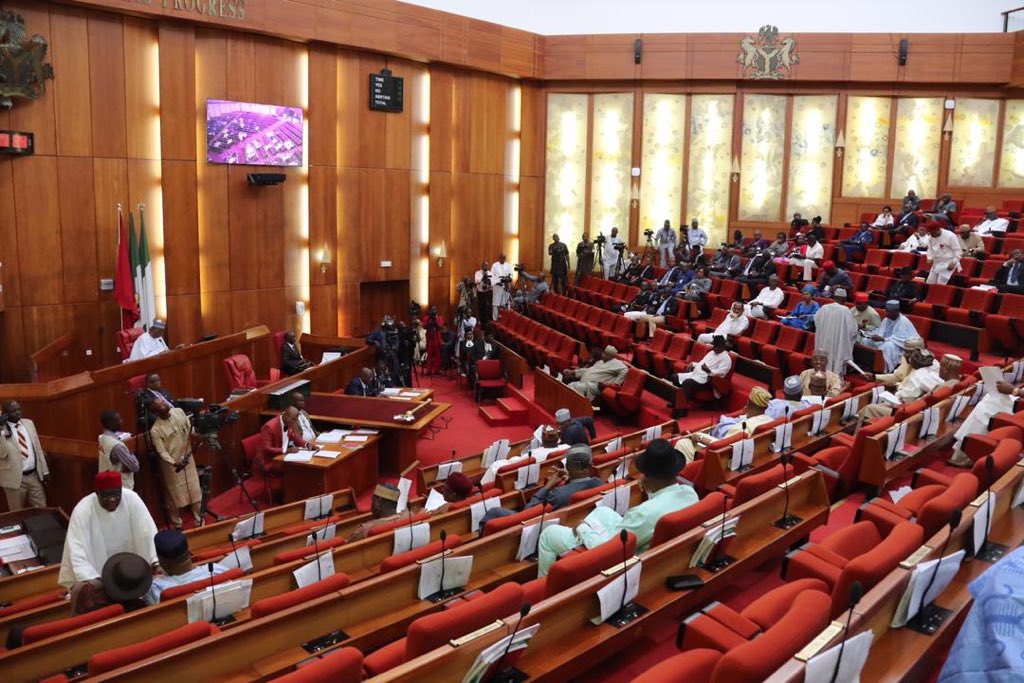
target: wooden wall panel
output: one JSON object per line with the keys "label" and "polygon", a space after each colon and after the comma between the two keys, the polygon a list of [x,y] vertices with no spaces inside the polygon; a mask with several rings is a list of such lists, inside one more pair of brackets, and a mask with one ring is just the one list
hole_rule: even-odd
{"label": "wooden wall panel", "polygon": [[159,74],[159,41],[157,27],[149,22],[130,17],[123,17],[123,54],[132,57],[123,61],[124,85],[124,105],[126,157],[158,159],[160,152],[160,122],[147,115],[152,113],[154,108],[159,108],[159,86],[153,82],[153,69]]}
{"label": "wooden wall panel", "polygon": [[[18,245],[20,300],[23,305],[60,304],[63,296],[62,288],[53,282],[54,273],[63,273],[63,257],[60,239],[59,204],[55,201],[39,201],[41,191],[54,192],[58,186],[57,163],[56,157],[37,156],[17,159],[17,169],[13,176],[16,223],[19,236]],[[33,352],[37,347],[31,347]]]}
{"label": "wooden wall panel", "polygon": [[3,265],[4,304],[8,310],[21,304],[19,231],[17,223],[17,214],[15,201],[14,175],[17,161],[20,172],[20,164],[24,159],[7,158],[0,160],[0,242],[5,246],[0,255],[0,261]]}
{"label": "wooden wall panel", "polygon": [[[47,95],[37,100],[19,100],[18,105],[10,113],[10,124],[13,129],[35,132],[35,154],[40,155],[52,155],[57,153],[55,98],[53,94],[54,80],[47,83]],[[26,25],[33,31],[49,38],[51,58],[57,46],[52,34],[51,25],[50,7],[43,3],[22,2],[17,4],[5,3],[5,9],[15,11],[25,19]],[[82,60],[85,55],[78,55],[77,59]]]}
{"label": "wooden wall panel", "polygon": [[200,290],[200,247],[198,221],[196,167],[194,162],[185,160],[167,160],[162,163],[162,182],[164,217],[164,252],[166,272],[166,290],[168,295],[197,294]]}
{"label": "wooden wall panel", "polygon": [[194,160],[196,156],[196,129],[193,118],[196,112],[195,89],[196,71],[195,66],[195,38],[193,26],[176,23],[160,23],[159,28],[159,58],[161,159]]}
{"label": "wooden wall panel", "polygon": [[[118,242],[117,203],[122,204],[125,212],[125,225],[127,231],[128,186],[127,159],[98,158],[92,160],[92,189],[94,200],[94,219],[96,231],[95,254],[98,278],[113,278],[115,274]],[[112,301],[111,293],[102,293],[102,297]],[[93,287],[98,287],[98,283],[93,283]],[[81,220],[89,220],[83,216]]]}
{"label": "wooden wall panel", "polygon": [[[91,133],[93,154],[97,157],[127,157],[126,118],[126,86],[124,32],[121,18],[111,15],[95,15],[87,18],[89,51],[88,68],[92,129]],[[140,118],[141,111],[137,110],[133,114]]]}
{"label": "wooden wall panel", "polygon": [[52,61],[55,72],[62,76],[51,81],[56,110],[57,153],[62,155],[87,156],[92,154],[91,101],[90,92],[90,59],[82,57],[89,54],[89,45],[87,15],[83,11],[65,8],[56,8],[51,15],[51,38],[56,49],[52,50]]}
{"label": "wooden wall panel", "polygon": [[95,219],[93,160],[85,157],[57,157],[61,252],[66,255],[63,265],[63,302],[94,302],[98,300],[99,280],[97,261],[97,226]]}

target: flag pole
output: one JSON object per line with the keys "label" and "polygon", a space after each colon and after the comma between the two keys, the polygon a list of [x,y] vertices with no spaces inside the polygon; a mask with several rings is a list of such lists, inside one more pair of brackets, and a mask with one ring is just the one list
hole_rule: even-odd
{"label": "flag pole", "polygon": [[[123,217],[122,206],[119,201],[116,205],[118,216],[118,223],[119,227],[118,234],[118,249],[120,253],[121,239],[123,235]],[[120,329],[123,333],[124,330],[124,318],[123,309],[118,307]]]}

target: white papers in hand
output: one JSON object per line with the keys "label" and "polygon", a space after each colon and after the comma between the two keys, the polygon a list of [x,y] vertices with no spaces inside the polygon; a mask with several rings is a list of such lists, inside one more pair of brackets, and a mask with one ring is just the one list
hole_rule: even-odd
{"label": "white papers in hand", "polygon": [[324,495],[311,497],[304,501],[304,520],[312,520],[330,516],[333,506],[333,494],[328,494]]}
{"label": "white papers in hand", "polygon": [[431,489],[425,502],[424,509],[428,512],[432,512],[443,506],[446,502],[442,494],[436,489]]}
{"label": "white papers in hand", "polygon": [[606,507],[612,509],[621,516],[624,516],[629,507],[630,497],[630,492],[628,488],[621,486],[616,486],[609,491],[605,492],[597,502],[595,507]]}
{"label": "white papers in hand", "polygon": [[462,461],[450,461],[439,465],[436,479],[440,481],[447,479],[450,474],[456,472],[462,472]]}
{"label": "white papers in hand", "polygon": [[979,373],[984,384],[985,391],[989,393],[997,391],[996,384],[1004,379],[1003,373],[1000,368],[992,366],[979,368]]}
{"label": "white papers in hand", "polygon": [[253,579],[245,579],[229,582],[209,587],[191,596],[187,600],[188,623],[202,620],[209,621],[226,617],[247,608],[249,604],[252,588]]}
{"label": "white papers in hand", "polygon": [[736,442],[731,445],[732,453],[730,460],[730,469],[733,471],[739,471],[744,468],[751,466],[754,453],[754,438],[748,438],[740,441]]}
{"label": "white papers in hand", "polygon": [[973,550],[975,554],[980,551],[988,534],[991,530],[992,522],[992,518],[995,513],[996,494],[988,491],[985,500],[981,505],[977,507],[973,520]]}
{"label": "white papers in hand", "polygon": [[[536,553],[538,549],[539,537],[542,530],[540,521],[530,524],[524,524],[521,535],[519,547],[516,556],[516,561],[523,561],[527,557]],[[559,518],[549,518],[545,517],[543,521],[543,528],[560,523]]]}
{"label": "white papers in hand", "polygon": [[253,571],[253,565],[249,546],[238,546],[217,562],[222,566],[228,569],[239,568],[246,572]]}
{"label": "white papers in hand", "polygon": [[312,533],[307,536],[306,545],[309,546],[314,545],[314,541],[317,543],[335,538],[336,534],[336,524],[328,524],[322,527],[317,527]]}
{"label": "white papers in hand", "polygon": [[[844,644],[837,645],[823,652],[819,653],[807,661],[803,683],[858,683],[860,679],[860,674],[866,662],[873,640],[873,632],[868,630],[847,639]],[[839,659],[839,669],[837,675],[833,678],[837,661]]]}
{"label": "white papers in hand", "polygon": [[902,402],[896,395],[889,391],[885,390],[885,391],[880,392],[878,398],[881,400],[894,406],[898,406],[902,404]]}
{"label": "white papers in hand", "polygon": [[474,503],[470,506],[471,518],[471,529],[474,533],[479,531],[481,521],[486,511],[500,506],[498,496],[490,498],[485,498]]}
{"label": "white papers in hand", "polygon": [[893,503],[897,503],[905,496],[910,493],[913,489],[908,485],[888,492]]}
{"label": "white papers in hand", "polygon": [[[591,621],[596,624],[602,623],[616,613],[624,604],[628,604],[637,597],[639,588],[642,566],[642,562],[638,561],[628,568],[624,580],[620,572],[607,585],[597,591],[597,595],[600,603],[600,616]],[[617,567],[621,570],[622,564]]]}
{"label": "white papers in hand", "polygon": [[531,463],[533,464],[518,468],[515,486],[516,490],[522,490],[538,483],[540,472],[540,463]]}
{"label": "white papers in hand", "polygon": [[[418,598],[422,600],[442,590],[451,590],[465,587],[468,583],[472,570],[473,556],[463,556],[461,557],[446,557],[428,562],[422,563],[418,592]],[[443,566],[443,585],[442,582],[442,562]]]}
{"label": "white papers in hand", "polygon": [[[966,553],[963,549],[938,560],[919,563],[915,566],[909,583],[899,603],[891,624],[893,628],[901,628],[919,612],[922,606],[931,603],[946,587],[955,576]],[[926,596],[924,592],[928,584],[932,584]]]}
{"label": "white papers in hand", "polygon": [[259,512],[238,522],[231,534],[231,539],[235,541],[242,539],[248,539],[253,538],[262,534],[264,530],[264,512]]}
{"label": "white papers in hand", "polygon": [[411,480],[403,477],[398,480],[397,486],[399,490],[399,499],[397,502],[397,512],[400,513],[404,512],[408,507],[409,492],[412,484]]}
{"label": "white papers in hand", "polygon": [[395,528],[393,532],[394,543],[393,556],[425,545],[430,542],[430,524],[426,522],[410,525],[412,526],[405,525]]}
{"label": "white papers in hand", "polygon": [[303,588],[325,578],[335,574],[333,556],[329,550],[321,553],[312,561],[292,572],[297,584],[298,588]]}

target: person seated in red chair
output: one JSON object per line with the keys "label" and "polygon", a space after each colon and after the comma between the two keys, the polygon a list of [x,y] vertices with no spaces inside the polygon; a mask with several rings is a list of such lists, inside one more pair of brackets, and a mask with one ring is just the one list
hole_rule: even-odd
{"label": "person seated in red chair", "polygon": [[574,529],[560,525],[553,525],[544,529],[539,539],[538,562],[539,576],[544,576],[558,557],[580,545],[591,549],[618,536],[623,529],[636,535],[638,553],[644,552],[652,540],[655,526],[663,515],[681,510],[698,502],[698,496],[691,486],[678,483],[677,475],[684,464],[684,456],[663,439],[656,439],[635,459],[636,466],[642,476],[639,484],[646,497],[646,501],[629,509],[623,517],[609,507],[599,506],[589,513],[583,523]]}
{"label": "person seated in red chair", "polygon": [[349,543],[367,538],[374,527],[393,522],[404,517],[409,517],[413,514],[411,510],[401,513],[397,513],[397,508],[400,492],[396,485],[386,482],[376,485],[371,501],[371,514],[373,520],[360,524],[348,539]]}
{"label": "person seated in red chair", "polygon": [[294,406],[290,406],[283,411],[279,417],[270,418],[261,428],[263,465],[267,478],[280,478],[283,474],[283,463],[275,460],[275,456],[284,454],[297,452],[301,448],[309,448],[313,446],[303,438],[298,423],[299,410]]}
{"label": "person seated in red chair", "polygon": [[159,603],[165,589],[194,582],[227,571],[227,567],[217,563],[204,564],[200,566],[193,566],[187,538],[182,532],[175,530],[162,530],[155,535],[154,544],[160,567],[163,573],[157,573],[153,578],[152,584],[142,599],[150,605]]}
{"label": "person seated in red chair", "polygon": [[466,475],[461,472],[452,472],[444,481],[442,486],[437,489],[439,491],[445,502],[439,507],[429,510],[430,514],[435,515],[443,514],[449,510],[451,503],[460,502],[467,499],[471,495],[475,489],[473,482]]}
{"label": "person seated in red chair", "polygon": [[375,379],[374,371],[368,367],[364,367],[357,376],[353,377],[351,381],[346,385],[345,394],[351,396],[374,397],[378,396],[380,392],[379,386]]}
{"label": "person seated in red chair", "polygon": [[310,360],[304,359],[300,351],[297,346],[295,332],[287,331],[284,335],[281,351],[281,363],[280,368],[283,374],[291,376],[309,368],[314,364]]}
{"label": "person seated in red chair", "polygon": [[166,330],[166,323],[162,320],[156,319],[151,324],[147,333],[140,336],[134,343],[128,360],[131,361],[139,360],[160,354],[168,351],[169,349],[164,337]]}
{"label": "person seated in red chair", "polygon": [[596,363],[585,369],[580,368],[567,370],[562,373],[562,380],[568,382],[569,387],[592,401],[599,397],[603,387],[607,385],[621,386],[625,379],[629,367],[617,358],[618,351],[614,346],[608,345],[601,352]]}
{"label": "person seated in red chair", "polygon": [[732,360],[726,349],[726,337],[717,334],[712,340],[712,350],[708,352],[700,362],[688,364],[687,370],[674,376],[671,380],[682,388],[688,399],[692,400],[700,389],[711,388],[712,377],[726,377],[732,368]]}

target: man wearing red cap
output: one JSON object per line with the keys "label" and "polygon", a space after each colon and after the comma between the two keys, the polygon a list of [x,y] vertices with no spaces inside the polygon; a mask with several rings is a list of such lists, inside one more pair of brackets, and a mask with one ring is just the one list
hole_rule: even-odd
{"label": "man wearing red cap", "polygon": [[849,292],[853,290],[853,283],[851,278],[845,270],[838,268],[832,260],[827,260],[822,263],[821,271],[817,286],[817,294],[827,296],[829,296],[838,288],[844,289]]}
{"label": "man wearing red cap", "polygon": [[864,332],[869,332],[878,328],[881,324],[881,320],[877,311],[869,305],[869,295],[865,292],[858,292],[854,294],[855,309],[852,312],[859,329]]}
{"label": "man wearing red cap", "polygon": [[158,561],[154,544],[157,528],[142,499],[131,489],[123,489],[120,473],[106,470],[95,477],[95,492],[86,496],[74,507],[69,520],[58,583],[70,589],[74,584],[101,578],[102,569],[108,558],[119,553],[132,553],[140,556],[155,567]]}

